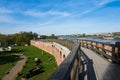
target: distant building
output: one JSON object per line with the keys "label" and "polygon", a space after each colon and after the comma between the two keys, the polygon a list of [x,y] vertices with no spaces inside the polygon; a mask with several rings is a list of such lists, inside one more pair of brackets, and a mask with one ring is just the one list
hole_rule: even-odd
{"label": "distant building", "polygon": [[109,39],[110,40],[114,38],[112,33],[107,33],[102,37],[105,39]]}
{"label": "distant building", "polygon": [[61,37],[59,37],[57,38],[63,40],[65,38]]}
{"label": "distant building", "polygon": [[37,38],[40,39],[41,37],[41,35],[38,35]]}

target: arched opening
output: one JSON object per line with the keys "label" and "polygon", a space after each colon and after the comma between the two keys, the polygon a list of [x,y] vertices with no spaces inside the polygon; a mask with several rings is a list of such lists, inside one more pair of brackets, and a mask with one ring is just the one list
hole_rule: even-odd
{"label": "arched opening", "polygon": [[63,55],[63,58],[65,58],[65,55]]}
{"label": "arched opening", "polygon": [[62,57],[62,52],[60,50],[60,57]]}

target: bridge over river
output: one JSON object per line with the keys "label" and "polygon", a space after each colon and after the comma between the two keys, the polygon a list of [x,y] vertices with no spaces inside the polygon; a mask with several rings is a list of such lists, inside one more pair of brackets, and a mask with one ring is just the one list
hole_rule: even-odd
{"label": "bridge over river", "polygon": [[90,40],[86,40],[83,39],[79,40],[73,51],[68,55],[58,68],[49,79],[50,80],[120,80],[120,64],[119,66],[120,60],[120,43],[118,42],[110,43],[112,42],[102,42]]}

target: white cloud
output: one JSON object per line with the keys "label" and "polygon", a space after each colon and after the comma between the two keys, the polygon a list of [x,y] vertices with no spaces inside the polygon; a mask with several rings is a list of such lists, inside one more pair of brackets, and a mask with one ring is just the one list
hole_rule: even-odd
{"label": "white cloud", "polygon": [[32,10],[28,10],[30,11],[24,11],[23,14],[26,15],[32,16],[35,17],[43,17],[54,16],[58,16],[65,17],[70,16],[70,13],[66,12],[63,12],[51,10],[44,12]]}
{"label": "white cloud", "polygon": [[0,15],[0,22],[5,23],[10,23],[15,21],[11,16],[5,15]]}
{"label": "white cloud", "polygon": [[85,15],[83,14],[87,14],[96,10],[100,8],[113,1],[114,0],[103,0],[98,3],[96,3],[96,0],[95,0],[96,6],[95,6],[91,8],[89,8],[85,10],[76,16],[80,15],[79,16]]}
{"label": "white cloud", "polygon": [[35,17],[42,17],[46,15],[42,12],[35,11],[29,10],[31,11],[26,11],[22,13],[25,15],[27,15]]}
{"label": "white cloud", "polygon": [[70,13],[66,12],[53,11],[51,10],[52,11],[48,11],[48,14],[52,15],[56,15],[66,17],[72,15]]}
{"label": "white cloud", "polygon": [[99,6],[103,6],[113,1],[116,1],[114,0],[103,0],[97,5]]}
{"label": "white cloud", "polygon": [[81,15],[81,16],[88,13],[92,12],[94,9],[93,7],[92,9],[90,9],[86,10],[79,14]]}
{"label": "white cloud", "polygon": [[6,14],[13,13],[13,11],[11,10],[9,10],[5,8],[0,8],[0,14]]}
{"label": "white cloud", "polygon": [[0,7],[0,22],[3,23],[12,23],[17,21],[9,14],[11,14],[15,12],[12,10],[6,9],[8,8]]}

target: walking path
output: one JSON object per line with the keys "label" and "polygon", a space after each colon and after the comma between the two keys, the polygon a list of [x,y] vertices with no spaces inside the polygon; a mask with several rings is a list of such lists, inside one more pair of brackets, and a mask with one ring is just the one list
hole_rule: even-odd
{"label": "walking path", "polygon": [[[89,60],[93,61],[92,62],[96,77],[97,80],[120,80],[120,65],[112,63],[109,62],[101,57],[101,56],[94,52],[88,49],[81,47],[83,48],[81,48],[87,57],[89,57]],[[87,79],[90,80],[92,79]],[[95,80],[95,78],[93,79]],[[92,74],[91,75],[92,77]]]}
{"label": "walking path", "polygon": [[15,80],[18,75],[18,74],[22,69],[25,63],[27,58],[23,55],[20,55],[20,59],[14,67],[13,67],[9,73],[10,74],[5,75],[3,79],[1,80]]}

